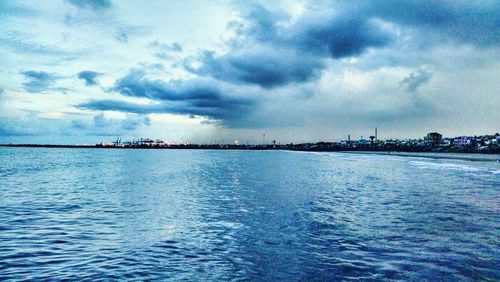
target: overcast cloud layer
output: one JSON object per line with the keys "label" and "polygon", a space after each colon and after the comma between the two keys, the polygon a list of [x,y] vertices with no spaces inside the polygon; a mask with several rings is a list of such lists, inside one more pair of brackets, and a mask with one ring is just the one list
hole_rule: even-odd
{"label": "overcast cloud layer", "polygon": [[111,140],[118,136],[125,138],[149,137],[170,140],[208,143],[218,139],[259,142],[263,133],[279,142],[295,142],[344,139],[347,134],[368,136],[378,126],[380,138],[420,137],[431,131],[438,131],[448,136],[482,134],[499,132],[500,22],[500,1],[277,1],[267,5],[262,1],[115,1],[107,0],[15,1],[7,0],[0,3],[0,141],[88,143]]}

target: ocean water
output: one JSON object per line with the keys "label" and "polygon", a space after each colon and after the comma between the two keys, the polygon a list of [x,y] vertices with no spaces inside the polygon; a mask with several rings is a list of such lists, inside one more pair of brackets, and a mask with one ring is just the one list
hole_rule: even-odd
{"label": "ocean water", "polygon": [[337,153],[307,153],[280,151],[139,150],[10,148],[0,148],[0,280],[215,280],[302,281],[375,280],[473,281],[480,280],[500,280],[500,166],[498,162],[469,161],[393,156]]}

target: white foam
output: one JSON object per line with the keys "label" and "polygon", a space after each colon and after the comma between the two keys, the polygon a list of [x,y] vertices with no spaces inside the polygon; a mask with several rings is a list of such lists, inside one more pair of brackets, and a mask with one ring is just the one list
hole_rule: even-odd
{"label": "white foam", "polygon": [[470,172],[483,172],[496,174],[500,174],[500,170],[489,168],[473,166],[463,164],[453,163],[440,163],[436,162],[418,161],[409,161],[409,164],[416,166],[421,169],[435,169],[450,170]]}

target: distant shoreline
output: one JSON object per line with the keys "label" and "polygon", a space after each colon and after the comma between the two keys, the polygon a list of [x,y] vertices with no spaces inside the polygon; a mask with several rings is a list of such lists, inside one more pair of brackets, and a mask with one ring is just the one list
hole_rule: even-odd
{"label": "distant shoreline", "polygon": [[395,156],[408,157],[421,157],[435,159],[450,159],[474,161],[500,161],[500,153],[487,153],[472,151],[451,151],[445,152],[423,151],[418,152],[407,150],[394,150],[392,151],[384,150],[320,150],[303,148],[299,149],[285,145],[274,146],[254,145],[250,146],[244,145],[174,145],[161,147],[143,146],[127,146],[123,147],[119,146],[80,145],[36,144],[0,144],[0,147],[31,148],[72,148],[95,149],[144,149],[151,150],[155,149],[166,150],[171,149],[194,150],[251,150],[255,151],[272,150],[279,150],[303,152],[330,152],[352,154],[371,154]]}

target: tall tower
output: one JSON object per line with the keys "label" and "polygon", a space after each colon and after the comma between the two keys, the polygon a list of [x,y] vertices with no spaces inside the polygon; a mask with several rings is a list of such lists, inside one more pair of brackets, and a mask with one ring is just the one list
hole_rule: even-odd
{"label": "tall tower", "polygon": [[375,129],[375,140],[378,140],[378,131],[376,126]]}

